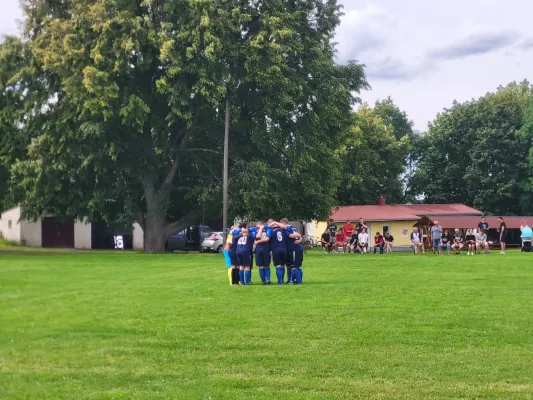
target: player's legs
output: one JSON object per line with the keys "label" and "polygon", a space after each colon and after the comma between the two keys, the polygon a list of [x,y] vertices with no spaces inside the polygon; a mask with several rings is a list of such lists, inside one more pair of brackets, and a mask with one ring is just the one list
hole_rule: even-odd
{"label": "player's legs", "polygon": [[303,275],[302,271],[303,257],[303,251],[299,249],[298,249],[294,251],[293,252],[293,282],[296,284],[300,284],[302,283]]}
{"label": "player's legs", "polygon": [[274,252],[272,256],[273,256],[273,262],[276,268],[276,274],[278,286],[283,284],[284,275],[285,261],[285,253],[283,252]]}
{"label": "player's legs", "polygon": [[287,280],[286,282],[287,284],[292,283],[292,274],[293,258],[292,251],[288,251],[286,257],[286,264],[287,276]]}
{"label": "player's legs", "polygon": [[244,254],[237,254],[238,263],[239,267],[239,280],[241,285],[246,285],[245,280],[245,265]]}
{"label": "player's legs", "polygon": [[265,277],[264,264],[264,251],[259,249],[260,250],[256,249],[256,258],[255,263],[259,270],[259,273],[262,284],[266,283]]}

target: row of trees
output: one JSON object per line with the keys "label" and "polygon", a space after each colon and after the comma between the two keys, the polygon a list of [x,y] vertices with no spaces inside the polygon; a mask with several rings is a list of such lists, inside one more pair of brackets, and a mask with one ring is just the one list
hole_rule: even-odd
{"label": "row of trees", "polygon": [[198,220],[203,211],[220,218],[222,198],[222,155],[226,106],[230,112],[230,215],[259,218],[282,214],[297,219],[327,219],[331,205],[375,203],[377,195],[386,195],[390,202],[417,201],[461,201],[493,213],[531,213],[531,183],[533,111],[527,112],[533,93],[528,82],[511,85],[476,101],[455,105],[437,116],[426,134],[416,133],[409,118],[389,98],[353,112],[361,91],[368,88],[363,65],[353,62],[343,66],[335,64],[333,35],[342,11],[335,0],[278,1],[246,0],[200,2],[120,0],[24,0],[25,21],[23,38],[8,37],[0,46],[0,209],[20,203],[29,219],[46,212],[65,217],[128,223],[137,222],[145,229],[145,251],[162,251],[167,237]]}

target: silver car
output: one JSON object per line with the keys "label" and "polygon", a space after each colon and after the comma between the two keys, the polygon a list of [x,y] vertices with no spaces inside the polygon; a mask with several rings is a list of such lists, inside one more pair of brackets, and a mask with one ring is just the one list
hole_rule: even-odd
{"label": "silver car", "polygon": [[204,252],[219,252],[219,253],[223,251],[225,242],[224,241],[224,236],[223,232],[214,232],[204,239],[201,245],[201,250]]}

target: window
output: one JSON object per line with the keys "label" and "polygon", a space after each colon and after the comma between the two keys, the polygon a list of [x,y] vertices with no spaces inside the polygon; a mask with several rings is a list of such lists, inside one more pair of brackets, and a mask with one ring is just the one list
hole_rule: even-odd
{"label": "window", "polygon": [[383,225],[382,228],[382,234],[384,235],[386,233],[390,233],[390,226],[388,225]]}
{"label": "window", "polygon": [[12,227],[12,220],[8,220],[8,229],[11,229]]}

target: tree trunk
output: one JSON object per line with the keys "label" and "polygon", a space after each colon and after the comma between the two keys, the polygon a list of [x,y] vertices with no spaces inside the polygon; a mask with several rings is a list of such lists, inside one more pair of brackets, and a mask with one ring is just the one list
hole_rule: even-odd
{"label": "tree trunk", "polygon": [[148,212],[145,219],[144,236],[144,251],[148,253],[161,253],[165,251],[165,246],[167,238],[165,227],[165,217],[161,215],[156,210]]}

